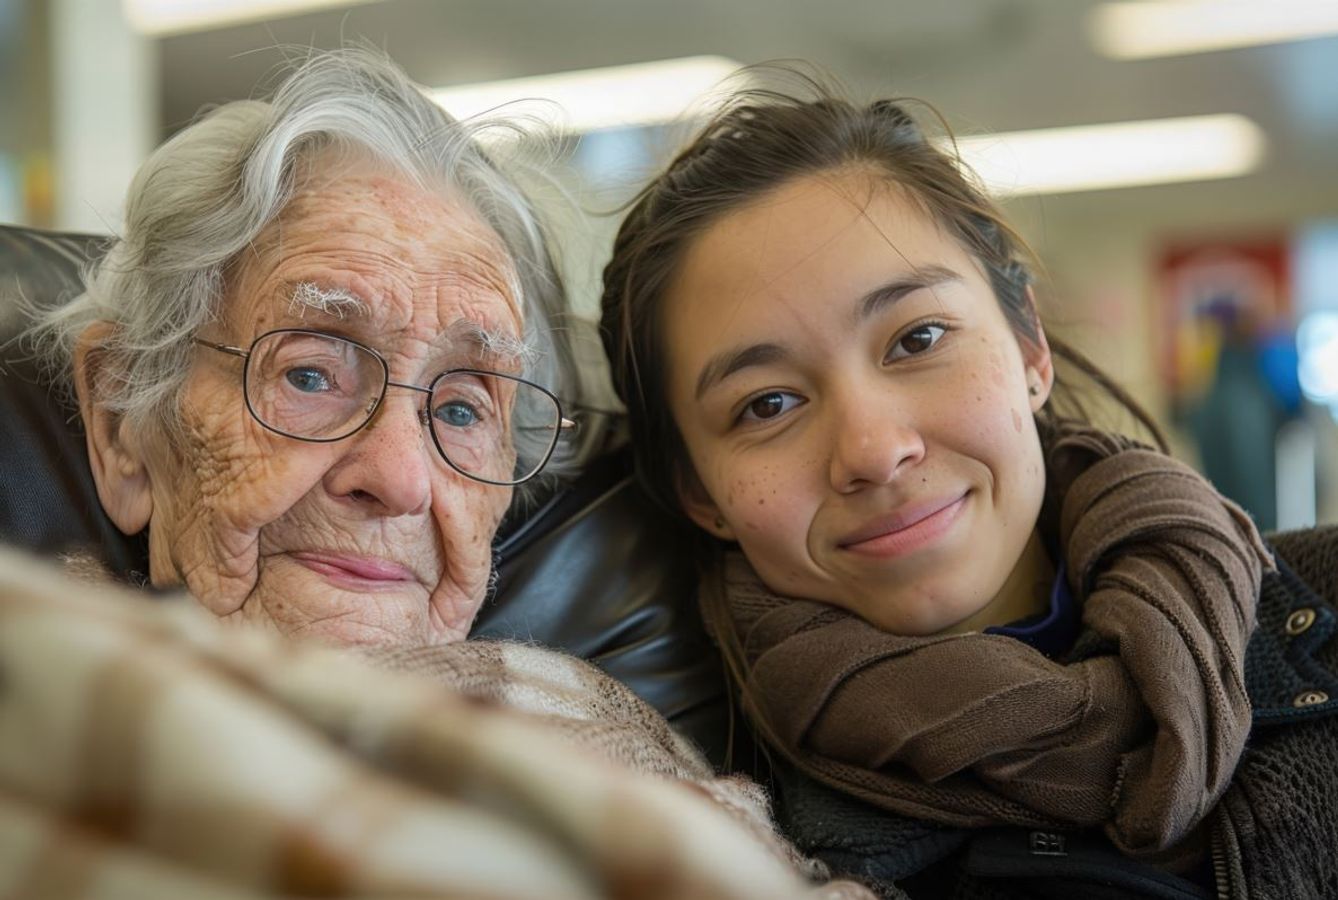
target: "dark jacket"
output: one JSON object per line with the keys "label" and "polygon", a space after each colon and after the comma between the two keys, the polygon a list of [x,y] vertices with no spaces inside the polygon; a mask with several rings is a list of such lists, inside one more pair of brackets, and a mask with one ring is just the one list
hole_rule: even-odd
{"label": "dark jacket", "polygon": [[1099,832],[1030,831],[1016,828],[969,830],[941,827],[898,816],[831,790],[778,761],[776,766],[777,814],[782,827],[801,849],[826,861],[839,874],[864,879],[891,896],[943,898],[1176,898],[1248,898],[1260,900],[1338,900],[1338,636],[1338,525],[1272,536],[1279,572],[1264,575],[1259,606],[1259,625],[1246,650],[1246,682],[1253,709],[1253,728],[1230,788],[1195,836],[1202,850],[1200,867],[1185,879],[1120,855]]}

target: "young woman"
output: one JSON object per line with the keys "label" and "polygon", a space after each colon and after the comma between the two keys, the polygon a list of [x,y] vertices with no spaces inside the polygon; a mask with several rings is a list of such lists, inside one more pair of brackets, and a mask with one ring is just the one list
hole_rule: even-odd
{"label": "young woman", "polygon": [[1058,413],[1056,359],[1071,363],[1153,429],[1131,401],[1076,354],[1047,338],[1036,311],[1026,250],[989,201],[900,105],[751,93],[738,96],[633,203],[604,276],[603,331],[617,386],[627,406],[639,472],[648,490],[703,532],[703,607],[754,729],[774,752],[782,823],[799,845],[847,873],[925,897],[1338,897],[1338,641],[1331,640],[1338,583],[1338,528],[1282,536],[1266,547],[1246,516],[1187,467],[1157,451]]}

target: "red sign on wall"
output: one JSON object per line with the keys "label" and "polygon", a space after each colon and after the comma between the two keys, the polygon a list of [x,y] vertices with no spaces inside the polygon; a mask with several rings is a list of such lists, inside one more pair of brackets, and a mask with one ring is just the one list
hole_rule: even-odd
{"label": "red sign on wall", "polygon": [[1292,310],[1289,286],[1288,253],[1286,237],[1271,237],[1253,240],[1186,242],[1170,243],[1160,256],[1159,274],[1162,296],[1162,374],[1173,397],[1183,400],[1198,396],[1212,380],[1221,343],[1231,329],[1257,338],[1292,326]]}

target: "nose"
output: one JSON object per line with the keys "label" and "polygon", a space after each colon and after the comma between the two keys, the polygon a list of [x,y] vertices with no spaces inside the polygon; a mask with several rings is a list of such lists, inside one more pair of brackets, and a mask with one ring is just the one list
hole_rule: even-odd
{"label": "nose", "polygon": [[881,392],[875,395],[864,392],[858,396],[839,398],[832,406],[832,414],[828,432],[831,436],[830,477],[832,488],[842,493],[852,492],[867,486],[889,483],[923,459],[925,451],[923,436],[906,410],[892,398]]}
{"label": "nose", "polygon": [[376,514],[393,517],[426,514],[431,504],[431,477],[435,451],[419,419],[418,394],[408,392],[393,392],[387,394],[371,421],[345,442],[344,453],[325,475],[326,488],[332,495],[373,507]]}

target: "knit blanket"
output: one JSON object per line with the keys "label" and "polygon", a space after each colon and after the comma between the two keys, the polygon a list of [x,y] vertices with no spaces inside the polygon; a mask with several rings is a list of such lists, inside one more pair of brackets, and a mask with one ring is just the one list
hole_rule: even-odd
{"label": "knit blanket", "polygon": [[627,689],[579,661],[525,645],[473,644],[374,655],[370,662],[347,652],[289,642],[267,633],[224,627],[191,601],[151,603],[116,586],[75,581],[26,557],[0,550],[0,895],[18,897],[250,898],[286,895],[336,897],[870,897],[854,883],[813,884],[822,873],[773,833],[765,796],[745,779],[716,777],[700,754]]}

